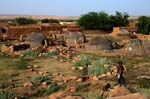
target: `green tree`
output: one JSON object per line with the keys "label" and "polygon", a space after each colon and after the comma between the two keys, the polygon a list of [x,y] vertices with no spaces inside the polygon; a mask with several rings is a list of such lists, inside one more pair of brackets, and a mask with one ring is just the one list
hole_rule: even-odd
{"label": "green tree", "polygon": [[42,19],[41,22],[44,23],[49,23],[50,22],[49,19]]}
{"label": "green tree", "polygon": [[121,13],[117,11],[116,10],[116,14],[115,15],[111,15],[110,18],[111,23],[113,26],[114,27],[127,26],[129,22],[128,19],[129,15],[126,13]]}
{"label": "green tree", "polygon": [[79,26],[83,26],[87,29],[94,29],[109,30],[111,29],[115,26],[124,26],[128,25],[128,19],[129,15],[126,13],[122,13],[118,12],[117,11],[115,15],[111,15],[111,16],[106,13],[102,11],[103,12],[96,13],[98,12],[89,12],[88,14],[82,15],[78,21],[77,22]]}
{"label": "green tree", "polygon": [[59,21],[55,19],[50,19],[49,22],[52,23],[59,23]]}
{"label": "green tree", "polygon": [[144,34],[150,34],[150,17],[142,16],[140,17],[139,17],[137,25],[137,32]]}
{"label": "green tree", "polygon": [[89,13],[82,16],[77,22],[79,26],[83,26],[87,29],[98,29],[99,26],[97,25],[99,24],[98,19],[98,14],[95,12],[89,12]]}
{"label": "green tree", "polygon": [[16,23],[20,25],[33,24],[35,24],[37,21],[31,18],[19,17],[20,18],[15,18]]}

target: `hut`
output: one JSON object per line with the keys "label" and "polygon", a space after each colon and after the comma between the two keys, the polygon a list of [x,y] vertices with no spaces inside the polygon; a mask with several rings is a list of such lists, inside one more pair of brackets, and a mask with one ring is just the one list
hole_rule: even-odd
{"label": "hut", "polygon": [[39,33],[33,32],[30,34],[28,34],[25,38],[25,42],[23,43],[28,44],[29,44],[31,48],[38,48],[42,46],[47,45],[47,41],[46,43],[47,39],[46,38],[43,34]]}
{"label": "hut", "polygon": [[125,29],[121,29],[121,30],[117,32],[117,36],[129,36],[130,35],[129,31]]}
{"label": "hut", "polygon": [[85,37],[83,33],[79,32],[67,32],[65,33],[64,34],[64,38],[66,42],[67,45],[72,45],[84,43],[85,39]]}
{"label": "hut", "polygon": [[142,39],[132,39],[132,41],[131,39],[128,45],[128,46],[125,47],[125,53],[131,55],[146,55],[150,56],[150,39],[140,40]]}
{"label": "hut", "polygon": [[92,38],[89,42],[87,46],[87,50],[93,50],[91,51],[95,50],[93,51],[98,50],[111,50],[112,48],[112,42],[108,39],[104,37],[97,37],[99,36]]}

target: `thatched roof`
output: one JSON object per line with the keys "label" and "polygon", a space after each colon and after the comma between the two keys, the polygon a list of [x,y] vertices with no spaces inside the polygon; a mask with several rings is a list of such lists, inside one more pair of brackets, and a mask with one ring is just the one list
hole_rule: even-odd
{"label": "thatched roof", "polygon": [[111,44],[112,42],[106,38],[102,37],[95,37],[93,38],[89,41],[88,48],[86,49],[91,50],[110,50],[112,48]]}
{"label": "thatched roof", "polygon": [[83,33],[79,32],[66,32],[64,35],[64,37],[66,41],[67,45],[79,44],[84,43],[85,39],[85,37]]}
{"label": "thatched roof", "polygon": [[31,47],[36,47],[36,48],[44,45],[44,40],[46,40],[46,38],[43,34],[39,33],[32,32],[30,35],[29,33],[25,39],[25,43],[28,44],[30,44]]}
{"label": "thatched roof", "polygon": [[139,39],[132,39],[131,41],[130,39],[130,43],[126,48],[126,53],[129,53],[131,56],[131,54],[136,55],[150,55],[150,39],[141,40]]}
{"label": "thatched roof", "polygon": [[79,32],[66,32],[64,35],[65,38],[74,38],[83,37],[85,35],[83,33]]}
{"label": "thatched roof", "polygon": [[121,29],[118,33],[117,31],[117,35],[129,35],[130,34],[129,31],[128,31],[125,29]]}

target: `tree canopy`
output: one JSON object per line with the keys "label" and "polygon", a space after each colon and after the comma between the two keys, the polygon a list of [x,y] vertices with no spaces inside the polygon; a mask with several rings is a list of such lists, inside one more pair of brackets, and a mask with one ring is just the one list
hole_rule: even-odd
{"label": "tree canopy", "polygon": [[59,21],[55,19],[42,19],[41,22],[44,23],[59,23]]}
{"label": "tree canopy", "polygon": [[144,34],[150,34],[150,17],[142,16],[140,17],[139,17],[137,25],[137,32]]}
{"label": "tree canopy", "polygon": [[118,12],[117,11],[115,15],[109,15],[106,13],[102,11],[103,12],[89,12],[88,14],[82,15],[78,21],[77,22],[79,26],[82,26],[86,28],[87,29],[95,29],[108,30],[112,29],[115,25],[115,27],[120,26],[124,26],[128,25],[128,19],[129,15],[126,13],[122,13]]}
{"label": "tree canopy", "polygon": [[31,18],[19,17],[20,18],[15,18],[16,23],[20,25],[33,24],[35,24],[37,21]]}

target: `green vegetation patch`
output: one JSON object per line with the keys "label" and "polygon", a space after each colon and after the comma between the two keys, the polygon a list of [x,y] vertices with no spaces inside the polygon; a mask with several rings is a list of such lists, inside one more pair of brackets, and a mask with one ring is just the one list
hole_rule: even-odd
{"label": "green vegetation patch", "polygon": [[101,59],[94,61],[90,67],[88,69],[88,73],[94,75],[94,76],[98,76],[102,74],[104,74],[110,71],[109,67],[108,67],[110,63],[106,58],[101,58]]}

